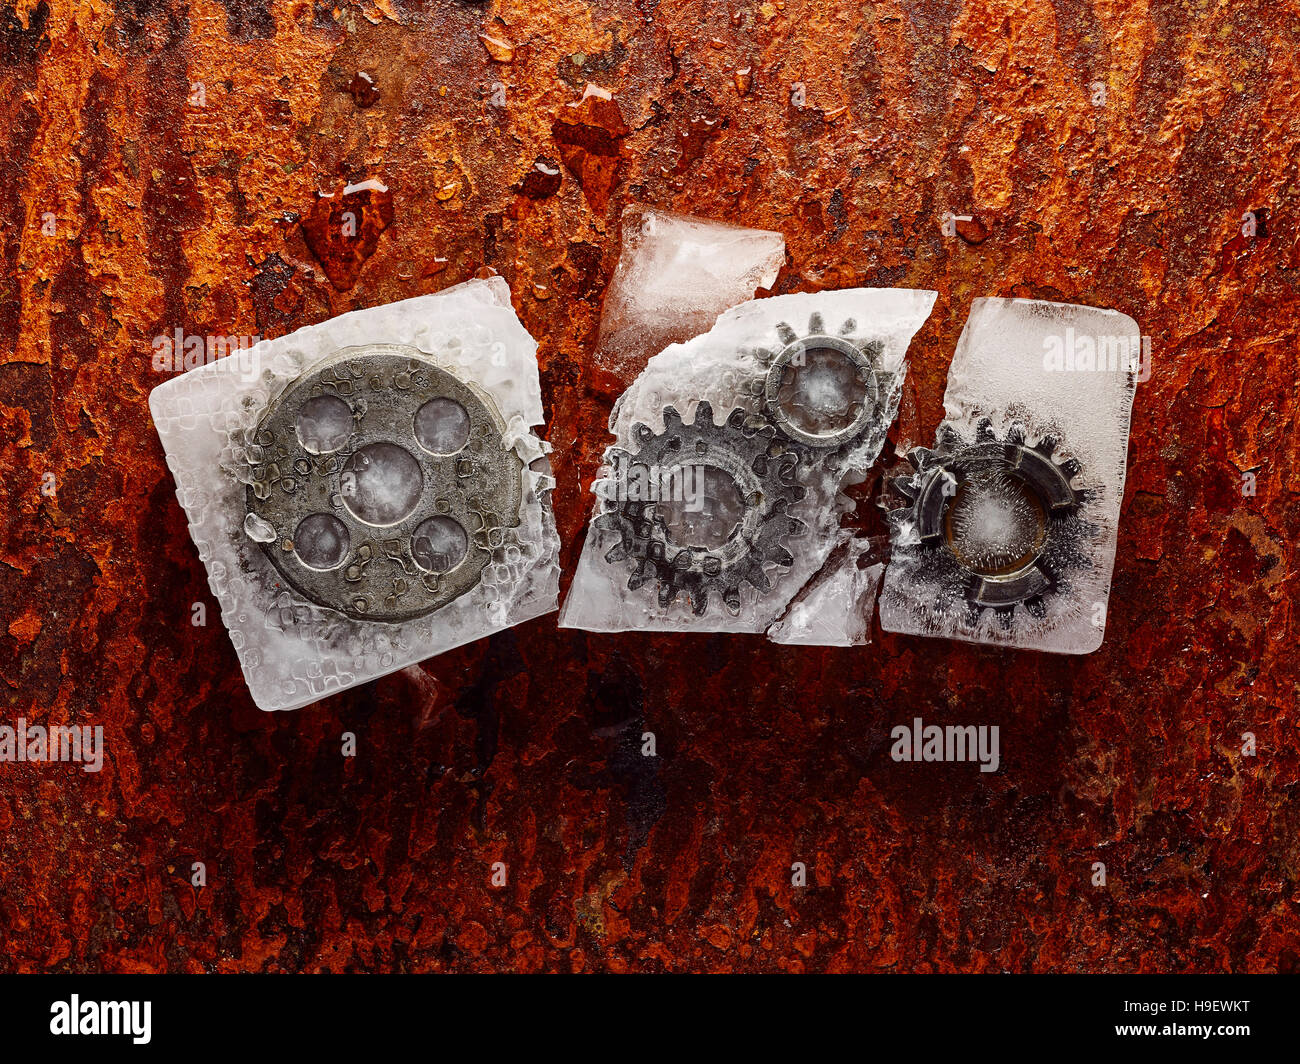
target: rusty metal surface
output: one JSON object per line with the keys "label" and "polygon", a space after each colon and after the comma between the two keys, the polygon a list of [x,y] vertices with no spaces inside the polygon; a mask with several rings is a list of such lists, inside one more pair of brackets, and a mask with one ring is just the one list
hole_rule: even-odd
{"label": "rusty metal surface", "polygon": [[[4,719],[103,725],[108,756],[99,774],[70,765],[0,764],[0,970],[1293,970],[1300,967],[1296,559],[1300,520],[1297,372],[1300,44],[1293,6],[1103,5],[1084,0],[704,3],[317,2],[24,1],[0,13],[4,156],[0,157],[0,669]],[[1072,659],[881,635],[865,650],[782,648],[751,638],[579,634],[542,619],[291,715],[260,715],[246,695],[147,416],[152,338],[161,334],[276,336],[341,312],[439,289],[490,266],[509,280],[521,319],[538,339],[566,568],[575,562],[616,385],[590,368],[602,290],[617,256],[617,217],[632,201],[785,232],[789,252],[776,292],[860,284],[938,289],[936,310],[916,340],[902,418],[914,437],[938,424],[947,365],[972,297],[1023,296],[1119,308],[1152,337],[1153,376],[1139,388],[1108,631],[1098,654]],[[1002,727],[1002,769],[893,763],[889,729],[914,718]],[[880,530],[866,485],[860,523]],[[358,756],[340,757],[342,732],[357,733]],[[207,887],[190,886],[192,863],[206,863]],[[644,731],[655,732],[658,758],[640,755]],[[1107,864],[1108,886],[1091,886],[1093,862]],[[207,626],[191,625],[193,602],[207,602]],[[942,213],[970,215],[944,236]],[[614,95],[582,99],[588,81]]]}

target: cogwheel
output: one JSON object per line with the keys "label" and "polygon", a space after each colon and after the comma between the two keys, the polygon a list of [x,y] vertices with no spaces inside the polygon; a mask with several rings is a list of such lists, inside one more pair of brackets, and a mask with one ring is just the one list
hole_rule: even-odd
{"label": "cogwheel", "polygon": [[778,350],[759,349],[755,355],[766,368],[764,376],[755,381],[750,389],[779,433],[795,443],[821,453],[843,455],[882,421],[894,376],[878,368],[883,345],[878,341],[866,343],[850,339],[857,327],[853,319],[845,320],[836,336],[829,333],[821,314],[814,311],[803,334],[786,321],[774,327],[782,345]]}
{"label": "cogwheel", "polygon": [[992,609],[1003,629],[1009,628],[1017,604],[1039,619],[1046,615],[1045,597],[1057,591],[1071,571],[1090,565],[1084,541],[1096,530],[1081,515],[1094,494],[1071,484],[1082,471],[1076,459],[1054,459],[1059,440],[1049,435],[1028,447],[1025,427],[1014,423],[1000,441],[987,417],[977,424],[974,443],[968,443],[948,424],[941,428],[935,449],[917,448],[906,455],[915,472],[893,480],[893,488],[911,503],[910,507],[892,511],[889,518],[896,531],[905,521],[913,524],[919,541],[920,563],[925,574],[936,577],[942,587],[957,587],[965,603],[968,623],[975,624],[985,609]]}
{"label": "cogwheel", "polygon": [[[806,492],[796,481],[799,453],[776,438],[771,424],[761,424],[740,409],[733,410],[724,426],[715,426],[710,403],[698,403],[693,423],[687,425],[673,406],[663,408],[664,432],[657,435],[641,422],[633,426],[637,454],[613,446],[607,455],[612,474],[598,486],[605,510],[594,520],[597,528],[617,534],[619,540],[605,555],[607,562],[629,561],[634,568],[626,586],[632,590],[656,580],[659,606],[666,608],[683,592],[696,616],[706,613],[710,592],[716,591],[733,616],[741,610],[741,585],[747,581],[762,594],[773,586],[765,565],[788,569],[795,561],[781,539],[805,532],[805,524],[788,513]],[[692,512],[681,487],[689,481],[698,509]]]}

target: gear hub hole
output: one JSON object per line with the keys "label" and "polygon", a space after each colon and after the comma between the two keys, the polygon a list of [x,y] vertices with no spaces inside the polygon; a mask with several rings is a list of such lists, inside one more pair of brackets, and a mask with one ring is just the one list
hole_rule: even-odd
{"label": "gear hub hole", "polygon": [[669,541],[678,547],[705,551],[718,548],[730,541],[744,521],[746,509],[745,501],[735,479],[726,471],[710,465],[680,467],[668,481],[681,489],[668,491],[655,505],[655,511],[664,521]]}
{"label": "gear hub hole", "polygon": [[868,388],[857,365],[842,352],[831,348],[810,347],[805,350],[801,366],[793,360],[784,367],[777,396],[777,404],[794,428],[811,435],[829,435],[842,431],[854,424],[869,397]]}
{"label": "gear hub hole", "polygon": [[303,518],[298,524],[293,535],[294,552],[303,565],[321,571],[334,569],[342,563],[350,546],[350,538],[346,525],[336,516],[326,513],[313,513]]}
{"label": "gear hub hole", "polygon": [[438,396],[423,404],[414,415],[414,433],[421,447],[432,454],[441,455],[453,455],[462,449],[469,438],[470,430],[470,418],[464,407],[453,399]]}
{"label": "gear hub hole", "polygon": [[464,559],[468,551],[468,537],[464,528],[455,519],[439,515],[427,519],[419,524],[412,535],[411,552],[413,560],[424,571],[440,575],[451,571]]}
{"label": "gear hub hole", "polygon": [[977,467],[962,472],[944,519],[944,535],[948,547],[963,566],[982,576],[999,576],[1017,572],[1032,564],[1041,552],[1046,541],[1046,510],[1036,494],[1020,479],[1007,473],[1004,467]]}
{"label": "gear hub hole", "polygon": [[313,454],[326,454],[337,450],[345,444],[353,428],[352,410],[342,399],[332,395],[319,395],[305,401],[299,409],[295,422],[295,428],[298,440],[303,449]]}
{"label": "gear hub hole", "polygon": [[379,442],[364,446],[352,454],[344,464],[340,480],[342,501],[349,512],[359,520],[368,524],[382,526],[395,524],[410,514],[419,502],[423,486],[423,477],[417,460],[404,448],[390,442]]}

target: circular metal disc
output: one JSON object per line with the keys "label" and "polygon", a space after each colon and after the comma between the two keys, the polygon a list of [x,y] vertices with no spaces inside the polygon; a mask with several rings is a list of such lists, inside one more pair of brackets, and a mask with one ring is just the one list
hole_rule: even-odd
{"label": "circular metal disc", "polygon": [[414,347],[382,344],[345,349],[292,382],[269,406],[258,425],[250,455],[253,478],[246,491],[247,508],[259,528],[275,533],[261,548],[289,585],[311,601],[357,619],[402,621],[428,614],[473,589],[507,529],[519,524],[523,462],[503,441],[504,424],[489,396],[442,369]]}

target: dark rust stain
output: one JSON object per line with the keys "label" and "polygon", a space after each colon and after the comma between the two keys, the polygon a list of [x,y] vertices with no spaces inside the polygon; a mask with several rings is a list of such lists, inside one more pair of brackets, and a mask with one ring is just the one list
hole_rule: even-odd
{"label": "dark rust stain", "polygon": [[611,194],[620,179],[623,167],[621,142],[630,134],[617,101],[592,94],[562,108],[550,130],[565,165],[575,177],[593,211],[600,215],[605,212]]}
{"label": "dark rust stain", "polygon": [[393,221],[393,198],[390,190],[370,187],[361,188],[340,184],[333,193],[320,194],[302,222],[302,228],[308,246],[324,269],[331,283],[341,292],[354,287],[363,264],[375,253],[380,236]]}

